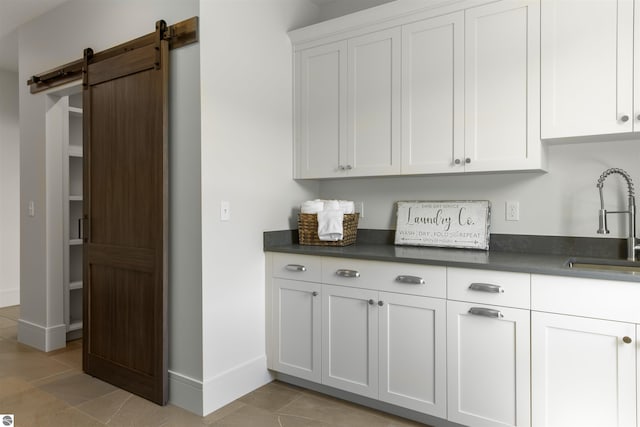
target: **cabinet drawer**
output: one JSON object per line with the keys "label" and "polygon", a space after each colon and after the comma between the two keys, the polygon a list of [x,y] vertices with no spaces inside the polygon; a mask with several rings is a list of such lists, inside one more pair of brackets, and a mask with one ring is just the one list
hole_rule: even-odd
{"label": "cabinet drawer", "polygon": [[322,272],[322,282],[332,284],[371,289],[389,292],[444,298],[446,297],[446,267],[400,263],[334,258],[324,258]]}
{"label": "cabinet drawer", "polygon": [[619,321],[634,323],[640,323],[640,310],[638,310],[638,301],[640,301],[640,283],[570,277],[564,277],[541,275],[532,275],[531,284],[531,306],[532,310]]}
{"label": "cabinet drawer", "polygon": [[275,253],[273,256],[273,277],[314,282],[320,282],[321,276],[321,257],[304,255],[288,254],[283,254]]}
{"label": "cabinet drawer", "polygon": [[448,281],[447,285],[448,299],[487,304],[529,309],[530,305],[530,275],[526,273],[517,273],[482,270],[454,268],[447,268],[447,275]]}

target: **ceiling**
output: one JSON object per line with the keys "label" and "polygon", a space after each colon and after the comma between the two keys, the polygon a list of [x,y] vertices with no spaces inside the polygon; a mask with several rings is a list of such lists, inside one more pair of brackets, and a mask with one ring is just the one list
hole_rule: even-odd
{"label": "ceiling", "polygon": [[17,71],[18,65],[18,37],[17,28],[23,24],[41,15],[69,0],[0,0],[0,69],[8,69],[13,71]]}

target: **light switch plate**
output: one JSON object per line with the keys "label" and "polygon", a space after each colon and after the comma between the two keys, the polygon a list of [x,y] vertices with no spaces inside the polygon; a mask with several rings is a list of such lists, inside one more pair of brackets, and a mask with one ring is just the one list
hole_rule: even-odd
{"label": "light switch plate", "polygon": [[229,221],[230,219],[230,202],[225,200],[222,200],[220,206],[220,220],[223,221]]}

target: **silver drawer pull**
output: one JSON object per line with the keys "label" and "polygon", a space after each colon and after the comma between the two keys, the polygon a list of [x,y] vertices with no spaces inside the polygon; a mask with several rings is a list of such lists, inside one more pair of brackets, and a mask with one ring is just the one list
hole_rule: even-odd
{"label": "silver drawer pull", "polygon": [[498,310],[479,307],[473,307],[469,309],[468,313],[474,315],[489,317],[494,318],[502,318],[504,317],[502,313]]}
{"label": "silver drawer pull", "polygon": [[342,269],[338,269],[335,274],[340,277],[351,278],[356,278],[360,277],[360,273],[356,270]]}
{"label": "silver drawer pull", "polygon": [[498,285],[483,283],[472,283],[469,287],[470,290],[485,292],[492,293],[504,293],[504,291],[502,287]]}
{"label": "silver drawer pull", "polygon": [[289,271],[299,272],[303,272],[307,271],[306,267],[304,265],[294,264],[289,264],[285,266],[285,269]]}
{"label": "silver drawer pull", "polygon": [[396,281],[400,283],[409,284],[421,285],[425,284],[425,280],[423,278],[416,276],[404,275],[400,275],[396,277]]}

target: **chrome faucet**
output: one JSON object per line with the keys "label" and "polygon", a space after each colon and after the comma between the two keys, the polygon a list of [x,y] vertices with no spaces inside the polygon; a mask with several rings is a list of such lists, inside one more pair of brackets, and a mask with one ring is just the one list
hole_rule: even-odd
{"label": "chrome faucet", "polygon": [[[634,185],[630,176],[625,170],[617,168],[611,168],[604,171],[599,178],[597,182],[597,186],[599,190],[601,207],[599,211],[599,227],[597,231],[598,234],[608,234],[610,233],[607,227],[607,214],[627,214],[629,219],[627,243],[627,260],[632,261],[636,261],[636,250],[640,249],[640,245],[636,245],[636,227],[635,229],[636,219]],[[625,211],[608,211],[604,209],[603,188],[605,179],[611,174],[620,174],[626,180],[628,188],[628,209]]]}

